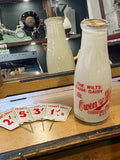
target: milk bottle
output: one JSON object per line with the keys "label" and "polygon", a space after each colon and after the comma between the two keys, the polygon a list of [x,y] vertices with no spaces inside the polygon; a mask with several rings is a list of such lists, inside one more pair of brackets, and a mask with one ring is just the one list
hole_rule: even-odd
{"label": "milk bottle", "polygon": [[97,124],[103,122],[108,118],[109,114],[110,95],[111,91],[111,72],[108,54],[107,41],[107,32],[108,22],[104,20],[100,19],[86,19],[81,22],[82,34],[80,53],[77,63],[75,71],[74,84],[74,116],[83,122],[91,124]]}
{"label": "milk bottle", "polygon": [[47,65],[48,73],[54,73],[68,71],[73,70],[75,69],[75,65],[73,55],[67,40],[66,39],[65,31],[63,27],[63,18],[61,17],[51,17],[47,19],[46,18],[45,22],[47,29]]}

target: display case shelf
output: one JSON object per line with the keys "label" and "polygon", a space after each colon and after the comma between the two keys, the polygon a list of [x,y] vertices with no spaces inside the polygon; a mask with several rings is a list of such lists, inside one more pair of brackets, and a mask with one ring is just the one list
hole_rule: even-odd
{"label": "display case shelf", "polygon": [[[44,39],[38,40],[34,40],[24,41],[14,42],[6,43],[7,45],[7,47],[12,47],[17,46],[28,45],[34,43],[38,44],[43,43],[47,43],[47,39],[45,37]],[[81,37],[80,36],[80,34],[71,34],[73,35],[69,35],[65,36],[69,39],[73,39]]]}
{"label": "display case shelf", "polygon": [[108,40],[108,46],[118,45],[119,44],[120,46],[120,38],[116,39]]}
{"label": "display case shelf", "polygon": [[0,0],[0,3],[4,3],[15,2],[23,2],[23,0]]}
{"label": "display case shelf", "polygon": [[6,43],[8,47],[20,46],[24,45],[28,45],[33,43],[40,44],[38,43],[43,43],[47,42],[47,39],[43,39],[39,40],[34,40],[26,41],[22,41],[16,42]]}

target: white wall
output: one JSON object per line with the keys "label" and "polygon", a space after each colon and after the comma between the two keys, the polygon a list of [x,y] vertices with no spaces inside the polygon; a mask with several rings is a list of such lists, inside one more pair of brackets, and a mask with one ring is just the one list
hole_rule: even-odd
{"label": "white wall", "polygon": [[101,13],[99,5],[99,0],[87,0],[88,9],[89,17],[89,18],[93,19],[91,18],[101,18]]}

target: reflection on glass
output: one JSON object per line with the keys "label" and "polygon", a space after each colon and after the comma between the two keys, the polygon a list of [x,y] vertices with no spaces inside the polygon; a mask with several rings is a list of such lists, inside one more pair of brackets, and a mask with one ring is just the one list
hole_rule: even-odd
{"label": "reflection on glass", "polygon": [[[23,2],[9,3],[5,2],[0,3],[0,6],[1,12],[6,13],[8,9],[9,10],[11,14],[1,14],[3,15],[1,24],[5,24],[0,28],[5,31],[0,40],[2,41],[4,37],[12,37],[12,41],[7,41],[8,39],[4,42],[8,44],[6,49],[0,49],[0,64],[1,68],[2,78],[4,82],[14,80],[20,80],[22,77],[27,79],[29,77],[33,77],[33,80],[36,75],[42,76],[48,74],[48,71],[46,65],[46,49],[48,44],[46,43],[45,44],[43,49],[42,46],[41,42],[46,42],[46,27],[45,26],[44,21],[46,18],[46,14],[43,6],[42,5],[42,1],[36,0],[31,2],[35,5],[31,5],[31,3],[27,2],[27,5]],[[69,44],[73,54],[70,59],[73,59],[69,61],[69,57],[65,51],[63,56],[61,57],[66,61],[63,65],[60,61],[60,67],[61,65],[62,71],[60,68],[59,72],[63,72],[67,70],[74,70],[75,65],[74,62],[79,49],[80,39],[81,38],[77,39],[81,35],[77,36],[73,34],[76,34],[76,28],[78,31],[78,33],[80,33],[80,29],[76,25],[76,20],[78,21],[86,17],[86,8],[82,1],[82,0],[76,4],[76,2],[64,0],[54,0],[50,1],[51,5],[54,9],[57,8],[56,10],[56,14],[55,16],[59,15],[60,16],[67,19],[67,17],[72,25],[72,26],[67,28],[67,31],[64,27],[65,31],[67,40],[73,38],[75,39],[67,41]],[[22,19],[26,20],[26,18],[31,19],[30,17],[35,20],[35,14],[33,14],[33,10],[35,10],[37,15],[38,15],[40,22],[39,30],[33,34],[33,32],[27,32],[22,23],[21,22],[21,15],[23,15],[23,13],[27,13],[27,17]],[[79,16],[75,17],[75,10],[78,6],[79,3],[83,5],[79,5],[79,8],[84,8],[84,14],[81,14],[81,10],[80,13],[80,18]],[[27,41],[22,41],[22,39],[21,39],[24,35],[22,31],[24,31],[26,36],[30,36],[31,37],[29,42]],[[16,39],[16,32],[19,39],[18,43],[14,38],[14,43],[13,40],[13,34]],[[71,62],[71,67],[65,69],[64,65],[66,65],[70,64]],[[59,62],[61,58],[58,55],[57,59]],[[31,44],[32,40],[36,43],[35,45]],[[36,52],[37,54],[36,58],[35,56],[34,58],[35,54],[31,54]],[[67,53],[69,49],[66,48]],[[71,6],[75,6],[72,9]],[[35,29],[35,26],[33,26],[33,29]],[[30,22],[29,25],[28,24],[26,25],[30,26]],[[56,61],[57,65],[59,63]],[[55,73],[58,72],[57,70]],[[73,27],[74,31],[73,33]],[[28,10],[29,7],[29,12]],[[74,10],[74,15],[73,13]],[[6,8],[7,5],[7,9]]]}
{"label": "reflection on glass", "polygon": [[120,1],[118,0],[113,0],[115,1],[109,0],[103,0],[104,9],[106,21],[107,19],[110,23],[108,32],[109,34],[109,35],[117,33],[119,33],[120,31],[119,24],[120,26]]}
{"label": "reflection on glass", "polygon": [[43,73],[42,67],[41,66],[38,62],[37,59],[37,55],[35,51],[29,51],[31,52],[26,52],[10,54],[0,54],[0,59],[1,73],[3,81],[5,79],[10,79],[15,77],[19,77],[29,75],[35,73],[33,74]]}
{"label": "reflection on glass", "polygon": [[55,73],[67,71],[73,70],[75,69],[75,65],[73,56],[72,52],[68,43],[68,41],[66,41],[65,31],[63,25],[63,18],[61,17],[52,17],[45,20],[45,23],[47,27],[47,65],[48,73]]}

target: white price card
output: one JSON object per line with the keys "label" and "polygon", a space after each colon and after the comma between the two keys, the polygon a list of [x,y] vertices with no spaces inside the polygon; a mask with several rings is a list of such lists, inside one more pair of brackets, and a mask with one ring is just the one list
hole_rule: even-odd
{"label": "white price card", "polygon": [[13,108],[14,113],[15,113],[18,120],[20,124],[23,124],[25,122],[29,122],[33,121],[33,119],[30,113],[30,112],[27,107],[22,107],[18,108]]}
{"label": "white price card", "polygon": [[46,104],[41,104],[43,103],[39,104],[29,107],[28,108],[32,116],[34,121],[35,121],[39,120],[44,119],[46,111]]}
{"label": "white price card", "polygon": [[46,115],[46,119],[57,121],[66,121],[67,118],[71,110],[71,107],[63,105],[57,104],[47,104]]}
{"label": "white price card", "polygon": [[1,126],[9,130],[12,130],[18,127],[19,127],[19,121],[17,120],[15,115],[13,111],[12,110],[8,110],[10,111],[7,111],[0,113],[0,126]]}

